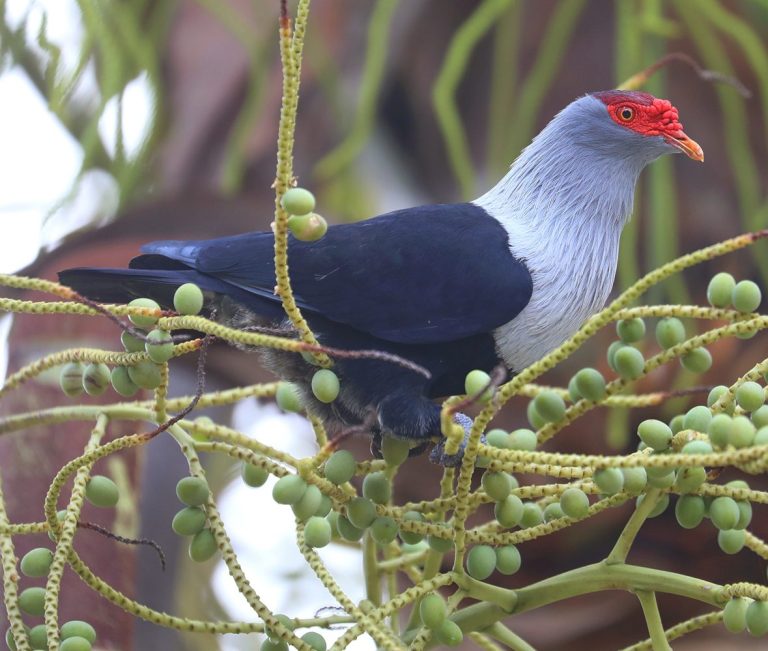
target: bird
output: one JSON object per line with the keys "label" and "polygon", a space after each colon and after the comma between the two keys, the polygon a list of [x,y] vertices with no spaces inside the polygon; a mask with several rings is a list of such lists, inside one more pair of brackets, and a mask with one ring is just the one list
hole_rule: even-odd
{"label": "bird", "polygon": [[[526,147],[497,184],[472,202],[411,207],[357,222],[331,226],[320,240],[309,242],[288,238],[289,273],[296,300],[320,345],[345,350],[375,350],[397,355],[427,370],[429,376],[379,358],[337,358],[332,366],[340,381],[340,395],[328,405],[314,398],[310,384],[317,369],[309,359],[290,352],[263,351],[264,365],[297,386],[308,411],[321,417],[331,434],[366,424],[377,447],[383,434],[407,440],[420,450],[441,437],[439,398],[463,393],[466,373],[478,369],[490,372],[500,365],[511,377],[561,344],[606,303],[617,269],[620,235],[632,212],[634,190],[642,169],[662,155],[678,153],[703,162],[703,149],[685,133],[673,103],[641,91],[609,90],[585,94],[564,107]],[[218,321],[240,327],[271,326],[295,337],[275,289],[273,232],[253,232],[206,240],[146,243],[127,269],[72,268],[59,273],[60,282],[94,301],[121,302],[146,296],[169,308],[176,288],[183,283],[194,282],[204,291],[206,312]],[[467,430],[472,421],[459,413],[455,420]]]}

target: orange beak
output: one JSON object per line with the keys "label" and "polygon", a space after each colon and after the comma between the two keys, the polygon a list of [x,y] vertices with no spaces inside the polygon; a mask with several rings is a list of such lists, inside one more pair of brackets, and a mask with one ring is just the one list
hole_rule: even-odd
{"label": "orange beak", "polygon": [[664,136],[667,142],[678,149],[692,159],[702,162],[704,161],[704,154],[700,145],[697,142],[687,137],[683,132],[682,137],[673,137],[669,135]]}

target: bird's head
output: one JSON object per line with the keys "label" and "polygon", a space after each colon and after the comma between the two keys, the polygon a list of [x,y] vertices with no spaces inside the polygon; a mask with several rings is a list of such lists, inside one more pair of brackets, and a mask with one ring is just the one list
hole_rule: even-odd
{"label": "bird's head", "polygon": [[665,153],[684,153],[693,160],[704,161],[703,149],[697,143],[686,135],[679,120],[678,111],[669,100],[657,98],[647,93],[636,91],[610,90],[593,93],[590,97],[594,97],[602,104],[603,120],[609,128],[606,132],[606,137],[619,143],[623,141],[629,146],[643,150],[654,158]]}

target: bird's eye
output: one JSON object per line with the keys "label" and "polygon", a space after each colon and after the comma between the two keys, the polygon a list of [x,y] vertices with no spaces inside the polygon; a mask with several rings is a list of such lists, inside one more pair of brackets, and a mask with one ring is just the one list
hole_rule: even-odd
{"label": "bird's eye", "polygon": [[619,117],[622,121],[627,122],[631,121],[634,117],[635,113],[633,109],[628,106],[624,106],[619,109],[617,113]]}

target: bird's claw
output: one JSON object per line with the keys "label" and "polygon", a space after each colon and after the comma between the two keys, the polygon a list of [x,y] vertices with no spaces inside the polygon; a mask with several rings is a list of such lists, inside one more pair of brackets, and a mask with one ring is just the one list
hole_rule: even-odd
{"label": "bird's claw", "polygon": [[[454,467],[459,466],[463,458],[464,451],[468,442],[473,420],[466,415],[461,413],[456,413],[453,418],[454,422],[460,425],[464,431],[463,441],[459,446],[458,452],[454,454],[446,454],[445,450],[446,438],[442,438],[435,446],[430,453],[429,458],[431,462],[440,465],[447,467]],[[481,442],[485,443],[485,434],[481,434]]]}

